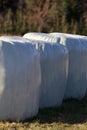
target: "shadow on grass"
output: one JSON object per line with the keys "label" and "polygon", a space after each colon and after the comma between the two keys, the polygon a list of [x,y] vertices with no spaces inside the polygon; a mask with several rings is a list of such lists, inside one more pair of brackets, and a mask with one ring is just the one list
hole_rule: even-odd
{"label": "shadow on grass", "polygon": [[24,122],[28,122],[32,123],[37,121],[42,124],[46,123],[50,123],[49,124],[54,122],[57,123],[59,122],[64,123],[72,124],[85,123],[87,120],[87,95],[85,98],[80,101],[71,99],[72,100],[67,100],[63,102],[62,106],[59,108],[49,108],[41,110],[39,112],[37,116],[36,118],[35,116],[35,118],[24,121]]}

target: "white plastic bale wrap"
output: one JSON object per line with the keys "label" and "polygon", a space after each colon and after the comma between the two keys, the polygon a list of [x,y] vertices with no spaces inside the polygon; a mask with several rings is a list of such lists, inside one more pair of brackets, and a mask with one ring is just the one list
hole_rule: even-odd
{"label": "white plastic bale wrap", "polygon": [[[87,61],[87,37],[86,36],[79,36],[79,39],[83,46],[84,45],[84,60],[86,64],[84,64],[84,66],[82,67],[87,68],[87,63],[86,62]],[[86,80],[87,80],[87,72],[86,72]],[[87,94],[87,87],[86,87],[86,94]],[[87,70],[86,70],[87,71]]]}
{"label": "white plastic bale wrap", "polygon": [[[26,119],[36,115],[38,111],[39,103],[39,95],[41,79],[41,75],[39,58],[39,54],[35,49],[32,44],[28,44],[30,43],[28,42],[20,37],[21,38],[11,37],[0,37],[0,120],[6,120],[17,121]],[[22,43],[24,44],[21,44]]]}
{"label": "white plastic bale wrap", "polygon": [[51,35],[59,38],[60,36],[60,43],[66,46],[67,46],[67,47],[69,51],[69,73],[67,83],[67,87],[65,95],[65,99],[70,98],[82,99],[85,95],[87,88],[87,42],[83,40],[84,38],[84,36],[76,35],[67,34],[55,33],[51,33]]}
{"label": "white plastic bale wrap", "polygon": [[[59,106],[61,105],[64,95],[66,87],[67,78],[68,64],[68,53],[67,48],[62,45],[58,44],[46,43],[47,42],[35,41],[33,42],[32,42],[35,46],[37,50],[38,50],[40,54],[41,68],[42,78],[41,89],[40,93],[41,91],[40,102],[40,108],[50,107]],[[30,37],[29,38],[30,40]]]}
{"label": "white plastic bale wrap", "polygon": [[58,32],[54,32],[52,33],[48,33],[52,36],[56,36],[57,38],[61,38],[63,36],[67,36],[70,37],[68,36],[72,37],[76,38],[74,37],[83,38],[87,39],[87,36],[74,34],[62,33]]}
{"label": "white plastic bale wrap", "polygon": [[45,42],[50,42],[55,43],[53,42],[58,42],[59,39],[53,36],[48,35],[50,34],[45,33],[31,32],[29,33],[27,33],[22,37],[34,40],[37,40]]}

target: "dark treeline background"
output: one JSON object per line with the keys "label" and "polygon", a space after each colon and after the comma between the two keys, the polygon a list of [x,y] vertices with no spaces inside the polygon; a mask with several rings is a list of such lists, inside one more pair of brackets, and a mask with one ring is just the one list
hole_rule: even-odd
{"label": "dark treeline background", "polygon": [[0,34],[17,34],[21,35],[27,32],[33,31],[42,32],[48,32],[46,33],[53,32],[62,32],[73,33],[78,34],[87,35],[87,0],[0,0]]}

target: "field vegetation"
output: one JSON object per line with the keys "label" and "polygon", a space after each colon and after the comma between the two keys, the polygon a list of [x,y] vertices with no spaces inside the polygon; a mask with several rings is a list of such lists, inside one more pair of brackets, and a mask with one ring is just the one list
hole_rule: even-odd
{"label": "field vegetation", "polygon": [[32,119],[28,119],[23,122],[10,122],[6,121],[4,122],[0,122],[0,130],[87,130],[87,97],[86,95],[84,99],[80,101],[76,100],[70,100],[64,101],[61,107],[59,108],[46,108],[48,109],[39,110],[39,112],[37,116]]}
{"label": "field vegetation", "polygon": [[78,34],[87,35],[87,0],[0,0],[0,34],[12,34],[21,35],[27,32],[34,32],[32,31],[41,32],[48,32],[46,33],[58,31],[59,32],[73,33]]}

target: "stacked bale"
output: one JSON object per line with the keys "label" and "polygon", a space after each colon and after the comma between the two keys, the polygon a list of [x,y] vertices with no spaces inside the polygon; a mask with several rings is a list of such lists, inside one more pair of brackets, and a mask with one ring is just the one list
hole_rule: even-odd
{"label": "stacked bale", "polygon": [[65,95],[65,99],[70,98],[82,99],[85,95],[87,87],[87,41],[85,36],[76,35],[60,33],[52,33],[49,35],[54,36],[59,39],[60,37],[60,43],[64,45],[68,48],[69,52],[69,71],[67,83],[67,87]]}
{"label": "stacked bale", "polygon": [[24,38],[18,37],[0,37],[0,120],[7,120],[16,121],[23,120],[25,119],[36,115],[38,111],[39,103],[39,94],[41,79],[41,73],[40,68],[39,55],[38,53],[31,43],[29,43],[29,41],[22,39]]}
{"label": "stacked bale", "polygon": [[[66,87],[67,75],[68,75],[68,51],[67,51],[67,48],[62,45],[59,44],[50,43],[50,42],[43,42],[43,41],[38,41],[38,40],[41,40],[41,37],[43,37],[42,35],[40,38],[40,39],[38,39],[37,34],[36,34],[36,37],[35,34],[31,36],[29,35],[29,38],[27,34],[27,37],[26,37],[26,35],[24,35],[24,38],[28,38],[28,39],[31,39],[32,36],[32,40],[34,40],[32,43],[34,44],[35,47],[39,52],[40,53],[41,73],[42,73],[42,83],[41,84],[40,108],[44,108],[44,107],[54,107],[54,106],[60,106],[62,102],[64,95]],[[34,39],[38,39],[36,42]],[[45,35],[45,38],[46,38],[46,35]]]}

